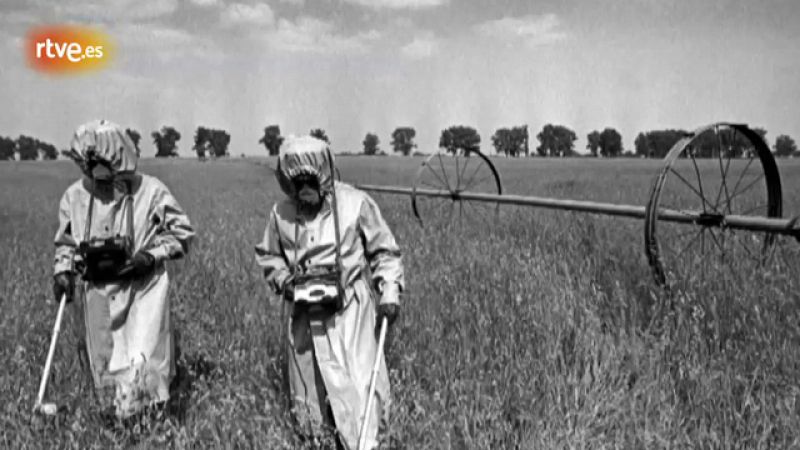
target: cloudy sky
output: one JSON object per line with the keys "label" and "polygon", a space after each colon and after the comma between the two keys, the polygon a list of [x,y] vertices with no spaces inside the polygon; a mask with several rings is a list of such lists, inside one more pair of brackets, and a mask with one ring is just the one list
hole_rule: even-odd
{"label": "cloudy sky", "polygon": [[[183,135],[180,152],[188,154],[197,125],[228,129],[232,133],[231,153],[263,154],[257,142],[265,125],[279,123],[284,134],[308,132],[313,126],[326,129],[336,151],[359,151],[365,132],[377,132],[383,149],[389,149],[390,133],[397,126],[415,126],[420,150],[434,151],[442,128],[455,124],[472,125],[481,133],[483,150],[490,150],[490,138],[496,127],[527,124],[535,135],[545,123],[565,124],[577,132],[579,150],[584,151],[587,132],[611,126],[623,133],[625,148],[632,148],[636,132],[671,127],[692,129],[718,120],[738,121],[767,128],[770,144],[779,133],[800,137],[800,0],[543,0],[1,0],[0,15],[0,135],[32,134],[64,147],[80,122],[103,117],[148,133],[164,124],[174,125]],[[65,23],[90,25],[105,31],[116,43],[117,53],[107,70],[77,76],[47,76],[27,68],[22,46],[26,32],[33,26]],[[150,143],[143,146],[146,155],[155,153]]]}

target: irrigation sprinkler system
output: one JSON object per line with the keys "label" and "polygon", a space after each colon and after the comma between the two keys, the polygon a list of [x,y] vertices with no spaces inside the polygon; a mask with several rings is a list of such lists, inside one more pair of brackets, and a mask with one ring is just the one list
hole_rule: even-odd
{"label": "irrigation sprinkler system", "polygon": [[456,156],[443,152],[435,153],[426,158],[419,169],[412,187],[356,184],[357,188],[372,192],[410,196],[413,213],[421,222],[459,219],[491,222],[503,205],[527,206],[644,219],[645,253],[657,283],[664,285],[679,278],[702,276],[710,266],[710,256],[719,260],[717,266],[740,272],[744,271],[743,261],[756,261],[761,264],[770,259],[777,235],[787,235],[800,239],[800,218],[782,219],[782,194],[780,176],[775,160],[763,138],[754,130],[743,124],[720,122],[688,132],[670,149],[651,187],[647,206],[641,206],[530,196],[504,194],[500,176],[491,160],[478,151]]}

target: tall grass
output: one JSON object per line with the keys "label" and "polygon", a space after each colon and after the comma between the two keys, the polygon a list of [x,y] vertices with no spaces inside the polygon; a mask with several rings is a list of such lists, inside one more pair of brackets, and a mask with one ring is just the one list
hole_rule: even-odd
{"label": "tall grass", "polygon": [[[800,448],[800,366],[800,282],[798,242],[781,239],[781,264],[749,273],[743,286],[718,278],[668,294],[654,285],[642,251],[641,222],[525,208],[504,208],[492,229],[443,224],[422,229],[412,220],[407,198],[374,195],[404,251],[408,283],[402,315],[391,335],[388,357],[394,400],[384,440],[386,448]],[[282,195],[267,168],[251,161],[209,163],[145,161],[142,170],[164,179],[184,206],[200,233],[188,259],[172,265],[172,315],[180,335],[181,384],[176,394],[178,412],[156,427],[109,429],[100,423],[79,355],[80,325],[74,304],[56,355],[48,396],[70,410],[56,419],[41,420],[30,415],[55,313],[49,305],[52,245],[58,197],[78,172],[68,163],[13,163],[0,166],[0,226],[0,358],[0,448],[110,448],[137,445],[143,448],[301,448],[285,412],[280,304],[270,297],[253,260],[252,245],[260,238],[269,206]],[[642,204],[659,163],[635,161],[528,161],[524,163],[500,161],[507,191]],[[342,160],[344,178],[385,184],[408,184],[418,162],[380,158]],[[782,166],[787,204],[796,206],[799,166]]]}

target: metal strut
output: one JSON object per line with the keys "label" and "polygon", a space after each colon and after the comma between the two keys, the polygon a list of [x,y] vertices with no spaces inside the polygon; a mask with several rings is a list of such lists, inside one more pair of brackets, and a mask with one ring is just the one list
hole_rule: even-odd
{"label": "metal strut", "polygon": [[[643,219],[648,208],[641,206],[530,196],[489,194],[468,192],[452,192],[445,190],[417,190],[415,195],[427,197],[438,197],[462,200],[540,207],[544,208],[584,212],[613,216]],[[714,227],[753,231],[761,231],[794,236],[800,236],[800,225],[796,219],[790,219],[721,214],[699,211],[659,208],[657,214],[658,219],[663,221],[690,224],[709,227]],[[354,186],[362,190],[382,193],[408,195],[412,194],[412,189],[407,187],[360,184]]]}

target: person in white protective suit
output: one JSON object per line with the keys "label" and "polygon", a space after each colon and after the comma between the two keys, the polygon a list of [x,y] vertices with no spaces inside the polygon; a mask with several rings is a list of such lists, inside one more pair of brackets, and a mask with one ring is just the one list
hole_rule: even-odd
{"label": "person in white protective suit", "polygon": [[58,229],[55,236],[54,295],[57,303],[64,294],[69,302],[73,300],[77,279],[82,283],[86,346],[94,386],[102,397],[107,388],[114,391],[114,416],[127,419],[151,406],[162,405],[169,399],[169,386],[175,370],[173,340],[168,301],[169,278],[165,266],[165,261],[183,257],[195,233],[187,217],[166,186],[156,178],[137,172],[136,149],[129,136],[119,125],[100,119],[80,126],[72,137],[70,156],[81,168],[84,177],[67,188],[60,201]]}
{"label": "person in white protective suit", "polygon": [[[287,138],[280,149],[276,175],[282,189],[288,198],[274,205],[269,215],[263,239],[256,247],[256,261],[264,270],[268,283],[291,310],[287,332],[288,336],[286,365],[293,413],[302,434],[315,439],[334,429],[338,447],[356,449],[368,395],[371,372],[378,350],[377,328],[383,316],[390,325],[397,318],[404,277],[401,252],[376,203],[365,193],[347,184],[333,181],[333,157],[326,142],[309,136]],[[385,358],[381,357],[366,442],[368,448],[376,448],[379,423],[387,419],[390,394]],[[304,298],[316,290],[327,293],[317,302]]]}

